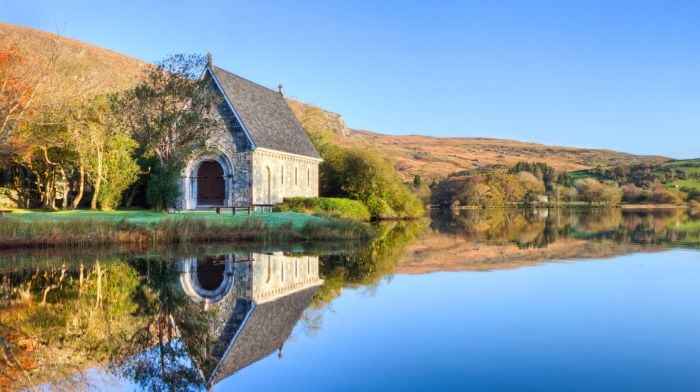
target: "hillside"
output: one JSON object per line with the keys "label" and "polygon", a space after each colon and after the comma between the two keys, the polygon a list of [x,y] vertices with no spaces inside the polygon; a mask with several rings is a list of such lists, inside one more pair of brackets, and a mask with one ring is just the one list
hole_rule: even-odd
{"label": "hillside", "polygon": [[513,165],[519,161],[543,161],[561,171],[583,170],[597,166],[613,166],[635,162],[666,162],[669,158],[653,156],[641,156],[608,150],[552,146],[509,140],[486,138],[446,138],[418,135],[389,135],[363,130],[347,129],[341,116],[313,106],[290,100],[290,105],[297,116],[308,129],[317,129],[324,128],[330,130],[334,142],[344,147],[375,148],[394,161],[395,165],[405,180],[410,180],[414,175],[418,174],[425,178],[442,177],[457,171],[496,164]]}
{"label": "hillside", "polygon": [[[456,171],[496,164],[512,165],[519,161],[544,161],[559,170],[581,170],[600,165],[604,166],[643,161],[667,161],[662,157],[646,157],[606,150],[584,149],[551,146],[507,140],[480,138],[444,138],[416,135],[398,136],[360,130],[353,130],[346,127],[341,116],[313,106],[290,100],[290,106],[305,127],[311,132],[324,132],[331,136],[333,142],[346,147],[375,148],[392,160],[404,180],[410,180],[416,173],[426,178],[441,177]],[[20,26],[16,26],[0,22],[0,40],[15,43],[29,62],[36,64],[46,60],[52,48],[60,52],[59,60],[61,72],[54,77],[56,84],[69,91],[74,83],[89,83],[95,92],[124,89],[133,86],[142,74],[143,69],[147,64],[134,58],[58,35]]]}
{"label": "hillside", "polygon": [[134,58],[59,35],[22,26],[18,26],[0,22],[0,45],[15,45],[19,50],[20,54],[26,61],[27,67],[36,68],[47,62],[51,56],[56,56],[56,74],[52,75],[51,81],[55,88],[69,90],[74,89],[75,82],[88,84],[92,92],[96,93],[129,88],[135,84],[143,74],[143,69],[148,64]]}

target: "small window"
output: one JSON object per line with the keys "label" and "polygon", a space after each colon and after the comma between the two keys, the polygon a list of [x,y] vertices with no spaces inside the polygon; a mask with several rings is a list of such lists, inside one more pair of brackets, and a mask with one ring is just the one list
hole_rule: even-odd
{"label": "small window", "polygon": [[284,184],[284,180],[285,172],[284,165],[282,165],[281,168],[281,184]]}
{"label": "small window", "polygon": [[307,184],[310,188],[311,183],[310,178],[310,168],[307,168]]}
{"label": "small window", "polygon": [[298,168],[295,168],[295,185],[298,185]]}

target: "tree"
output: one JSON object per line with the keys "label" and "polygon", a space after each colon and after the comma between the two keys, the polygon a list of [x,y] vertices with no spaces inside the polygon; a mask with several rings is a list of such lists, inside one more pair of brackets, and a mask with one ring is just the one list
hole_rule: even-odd
{"label": "tree", "polygon": [[145,72],[144,81],[121,96],[117,101],[119,109],[127,126],[146,154],[156,155],[161,166],[179,165],[194,149],[203,148],[211,130],[218,123],[211,114],[213,99],[208,80],[198,80],[206,61],[203,56],[177,54],[157,63],[155,67],[149,67]]}
{"label": "tree", "polygon": [[[147,192],[150,200],[156,201],[152,205],[155,209],[163,210],[173,205],[179,196],[177,185],[178,174],[187,158],[195,151],[204,149],[211,130],[218,125],[218,120],[211,114],[214,109],[214,96],[208,80],[198,78],[206,62],[205,56],[177,54],[168,58],[145,70],[144,81],[131,90],[124,93],[115,100],[116,107],[124,123],[140,146],[141,153],[146,156],[156,156],[159,168],[154,168],[148,180],[156,182],[152,187],[149,183]],[[158,190],[166,192],[160,195],[154,195]],[[166,185],[164,181],[172,181]]]}
{"label": "tree", "polygon": [[25,62],[24,58],[20,55],[19,50],[15,45],[11,45],[5,46],[0,40],[0,142],[4,142],[9,136],[12,131],[18,127],[25,113],[30,107],[34,97],[35,91],[25,77],[25,73],[21,70]]}
{"label": "tree", "polygon": [[417,188],[421,187],[422,183],[422,179],[420,175],[415,175],[413,180],[413,184],[414,188]]}
{"label": "tree", "polygon": [[423,207],[420,201],[402,181],[392,164],[374,151],[353,148],[347,149],[332,145],[326,145],[323,150],[324,161],[320,166],[321,192],[322,196],[345,197],[361,200],[368,208],[373,218],[388,218],[419,217],[423,212]]}
{"label": "tree", "polygon": [[80,156],[81,165],[86,165],[93,188],[93,193],[90,205],[90,209],[96,209],[99,201],[101,210],[109,210],[118,206],[122,193],[136,180],[139,168],[132,156],[137,144],[131,137],[129,130],[115,117],[108,96],[97,96],[81,113],[73,134],[76,138],[75,142]]}
{"label": "tree", "polygon": [[613,205],[619,203],[622,199],[623,191],[616,186],[602,183],[599,181],[592,178],[584,178],[576,181],[575,186],[580,196],[581,200],[590,203],[588,204],[601,203],[609,205]]}

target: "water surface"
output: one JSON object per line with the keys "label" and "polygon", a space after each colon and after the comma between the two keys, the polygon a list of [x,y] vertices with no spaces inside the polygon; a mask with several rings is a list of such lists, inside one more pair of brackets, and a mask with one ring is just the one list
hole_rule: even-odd
{"label": "water surface", "polygon": [[593,210],[491,210],[433,214],[430,221],[383,225],[373,243],[298,244],[154,250],[96,249],[63,251],[51,250],[0,254],[0,388],[27,389],[37,386],[47,390],[231,390],[236,389],[291,390],[700,390],[700,286],[700,217],[688,211],[637,212],[597,209]]}

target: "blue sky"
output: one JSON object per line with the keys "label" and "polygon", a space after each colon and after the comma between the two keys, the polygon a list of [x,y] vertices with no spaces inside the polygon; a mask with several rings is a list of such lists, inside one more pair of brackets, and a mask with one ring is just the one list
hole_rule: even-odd
{"label": "blue sky", "polygon": [[343,114],[349,127],[395,134],[417,133],[438,136],[476,136],[506,138],[551,144],[607,148],[637,153],[689,158],[700,155],[700,1],[463,1],[457,2],[425,1],[237,1],[209,0],[205,2],[166,1],[0,1],[0,20],[55,32],[152,62],[172,53],[212,51],[215,64],[272,88],[282,82],[288,96]]}

